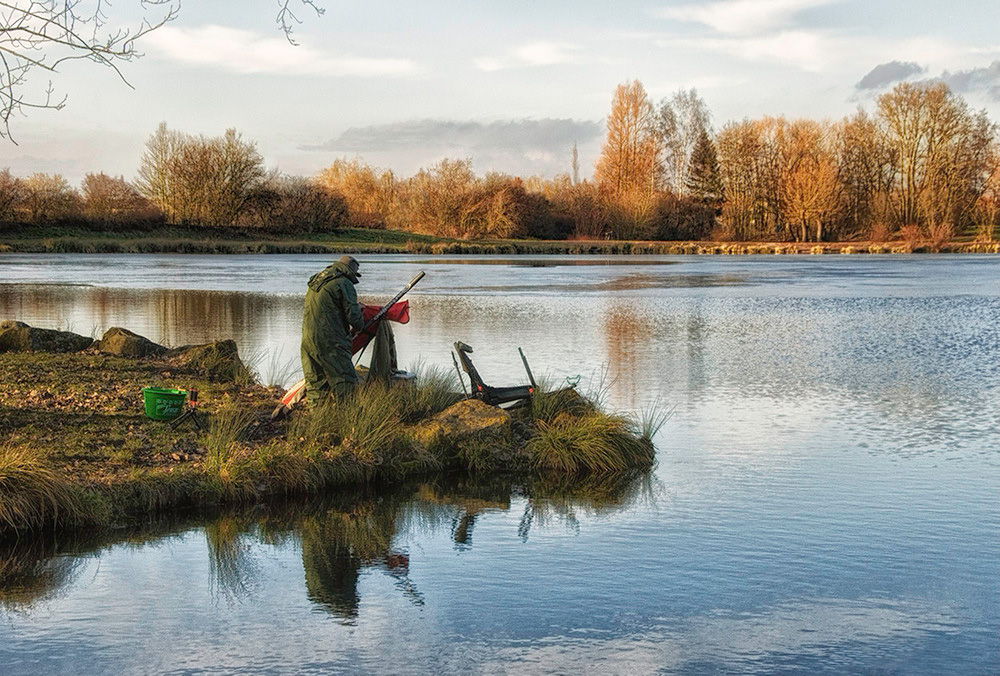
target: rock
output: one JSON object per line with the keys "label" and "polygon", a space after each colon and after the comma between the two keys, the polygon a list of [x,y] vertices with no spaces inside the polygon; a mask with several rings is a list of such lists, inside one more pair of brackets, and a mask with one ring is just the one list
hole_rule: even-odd
{"label": "rock", "polygon": [[205,344],[180,347],[167,352],[165,356],[179,365],[198,370],[211,377],[223,380],[232,380],[248,374],[248,370],[239,357],[236,342],[230,339]]}
{"label": "rock", "polygon": [[160,356],[167,352],[167,347],[157,344],[146,338],[121,327],[111,327],[94,346],[98,351],[119,355],[125,357],[141,357]]}
{"label": "rock", "polygon": [[441,412],[429,420],[422,422],[415,427],[413,433],[414,439],[426,448],[440,443],[455,445],[472,436],[501,436],[509,433],[511,422],[510,413],[498,407],[491,406],[477,399],[467,399],[459,402]]}
{"label": "rock", "polygon": [[14,351],[53,352],[65,353],[81,351],[91,346],[94,341],[88,337],[69,332],[31,327],[27,324],[19,321],[5,320],[0,323],[0,352]]}

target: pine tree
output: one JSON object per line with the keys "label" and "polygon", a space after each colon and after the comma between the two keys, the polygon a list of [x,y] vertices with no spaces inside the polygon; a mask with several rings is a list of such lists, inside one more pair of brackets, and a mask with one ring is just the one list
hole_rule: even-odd
{"label": "pine tree", "polygon": [[718,208],[724,200],[723,187],[720,176],[720,170],[716,150],[712,141],[709,137],[707,132],[703,127],[698,136],[691,157],[685,184],[686,189],[691,196],[705,204]]}

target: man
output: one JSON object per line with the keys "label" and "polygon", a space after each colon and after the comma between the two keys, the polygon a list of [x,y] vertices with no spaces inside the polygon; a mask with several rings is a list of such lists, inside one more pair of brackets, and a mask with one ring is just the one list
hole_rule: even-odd
{"label": "man", "polygon": [[301,357],[306,386],[306,397],[313,408],[329,400],[330,395],[341,398],[349,394],[358,382],[352,361],[351,344],[351,331],[358,332],[363,326],[362,310],[357,300],[355,288],[360,276],[358,260],[345,254],[341,259],[310,278],[305,298],[302,332]]}

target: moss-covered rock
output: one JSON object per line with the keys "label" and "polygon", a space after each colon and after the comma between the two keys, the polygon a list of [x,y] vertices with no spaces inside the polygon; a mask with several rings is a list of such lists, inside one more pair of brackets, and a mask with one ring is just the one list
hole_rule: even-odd
{"label": "moss-covered rock", "polygon": [[216,380],[236,380],[249,377],[249,371],[240,358],[235,341],[228,339],[200,345],[187,345],[167,351],[163,356],[174,363],[200,372]]}
{"label": "moss-covered rock", "polygon": [[112,327],[93,345],[99,351],[126,357],[150,357],[161,356],[167,352],[167,348],[152,341],[142,336],[120,327]]}
{"label": "moss-covered rock", "polygon": [[511,415],[504,410],[475,399],[467,399],[459,402],[449,407],[432,418],[415,426],[412,432],[413,438],[425,448],[443,444],[451,446],[456,446],[473,437],[499,437],[509,434],[511,425]]}
{"label": "moss-covered rock", "polygon": [[64,353],[81,351],[90,347],[94,341],[90,338],[70,332],[32,327],[21,321],[5,320],[0,323],[0,352],[28,352],[26,351]]}

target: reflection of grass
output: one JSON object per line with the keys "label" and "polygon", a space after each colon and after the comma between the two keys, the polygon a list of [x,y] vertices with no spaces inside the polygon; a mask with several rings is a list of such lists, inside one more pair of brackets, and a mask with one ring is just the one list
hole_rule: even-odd
{"label": "reflection of grass", "polygon": [[652,477],[648,470],[634,470],[632,471],[576,476],[544,474],[533,477],[523,489],[528,497],[518,530],[519,537],[526,539],[532,529],[548,526],[552,521],[561,521],[573,530],[579,529],[578,510],[597,514],[629,508],[644,498],[651,499],[653,494]]}
{"label": "reflection of grass", "polygon": [[0,608],[15,610],[25,609],[58,593],[60,589],[72,581],[80,568],[81,559],[67,556],[46,556],[37,548],[23,542],[14,547],[0,551]]}
{"label": "reflection of grass", "polygon": [[469,527],[480,515],[511,510],[511,493],[526,495],[528,504],[518,532],[524,537],[536,529],[559,523],[579,527],[578,513],[605,513],[628,507],[650,492],[648,471],[578,477],[535,475],[522,484],[497,476],[475,477],[456,474],[436,475],[433,482],[363,490],[349,489],[303,500],[279,500],[256,505],[252,510],[226,511],[207,518],[205,513],[187,512],[180,521],[176,517],[150,518],[139,528],[109,532],[80,531],[55,538],[0,542],[0,608],[24,609],[53,596],[74,580],[87,556],[113,546],[139,547],[198,527],[206,536],[212,588],[235,598],[244,597],[260,582],[256,545],[300,546],[309,599],[347,620],[356,615],[360,598],[357,583],[362,570],[379,570],[397,580],[395,584],[413,603],[423,603],[408,575],[409,562],[406,550],[398,549],[397,537],[418,532],[452,531],[452,537],[474,547],[476,543],[468,538]]}
{"label": "reflection of grass", "polygon": [[237,597],[245,595],[249,586],[248,581],[255,571],[255,564],[247,554],[247,547],[243,540],[245,533],[250,529],[252,521],[228,515],[219,518],[207,524],[204,530],[209,551],[210,575],[213,580],[218,583],[220,588]]}

